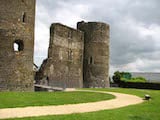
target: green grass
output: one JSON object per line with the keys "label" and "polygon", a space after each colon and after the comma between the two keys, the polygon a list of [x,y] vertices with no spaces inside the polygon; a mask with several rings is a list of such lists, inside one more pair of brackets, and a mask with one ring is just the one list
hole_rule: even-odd
{"label": "green grass", "polygon": [[109,94],[98,93],[86,92],[80,92],[76,91],[78,92],[0,92],[0,108],[11,108],[18,107],[35,106],[53,105],[71,104],[83,103],[88,102],[93,102],[102,100],[106,100],[114,98],[115,97]]}
{"label": "green grass", "polygon": [[77,114],[65,115],[53,116],[35,117],[30,118],[12,119],[7,119],[10,120],[160,120],[160,91],[156,90],[146,90],[128,89],[93,89],[93,90],[118,92],[122,93],[131,94],[139,96],[143,98],[145,94],[147,94],[151,95],[152,99],[151,101],[147,101],[141,104],[133,105],[117,109],[107,110],[100,111],[96,112],[87,113]]}

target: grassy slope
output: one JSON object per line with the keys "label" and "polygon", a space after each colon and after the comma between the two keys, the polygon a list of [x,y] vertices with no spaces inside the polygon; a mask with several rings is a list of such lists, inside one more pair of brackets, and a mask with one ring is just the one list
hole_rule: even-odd
{"label": "grassy slope", "polygon": [[107,94],[96,93],[86,92],[0,92],[0,108],[8,108],[19,107],[32,106],[36,106],[53,105],[71,104],[82,103],[89,102],[93,102],[102,100],[106,100],[114,98],[114,96]]}
{"label": "grassy slope", "polygon": [[152,96],[152,100],[151,101],[147,101],[141,104],[129,106],[127,107],[117,109],[100,111],[96,112],[87,113],[79,114],[64,115],[56,116],[52,116],[36,117],[30,118],[14,119],[11,120],[160,120],[160,91],[148,90],[144,90],[126,89],[99,89],[97,90],[110,91],[119,92],[124,93],[136,95],[142,97],[145,95],[143,94],[149,94]]}

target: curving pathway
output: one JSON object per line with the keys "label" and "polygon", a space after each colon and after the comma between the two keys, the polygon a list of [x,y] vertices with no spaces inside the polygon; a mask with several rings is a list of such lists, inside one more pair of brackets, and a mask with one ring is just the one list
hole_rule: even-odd
{"label": "curving pathway", "polygon": [[14,108],[0,109],[0,119],[12,118],[29,117],[37,116],[54,115],[59,115],[66,114],[79,113],[90,112],[102,110],[119,108],[122,107],[130,105],[138,104],[143,102],[142,98],[132,95],[119,93],[111,92],[96,91],[86,90],[76,90],[79,91],[94,92],[111,94],[117,97],[115,99],[107,100],[103,101],[86,103],[74,104],[63,105],[53,106],[38,106],[32,107],[18,108]]}

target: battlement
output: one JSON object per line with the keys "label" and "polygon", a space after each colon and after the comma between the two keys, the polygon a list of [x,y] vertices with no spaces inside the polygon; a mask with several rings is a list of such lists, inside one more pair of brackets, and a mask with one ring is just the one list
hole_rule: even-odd
{"label": "battlement", "polygon": [[99,21],[95,22],[89,22],[81,21],[77,23],[77,29],[78,27],[78,26],[87,25],[91,25],[95,26],[102,25],[108,27],[109,27],[109,24],[102,22],[97,22]]}

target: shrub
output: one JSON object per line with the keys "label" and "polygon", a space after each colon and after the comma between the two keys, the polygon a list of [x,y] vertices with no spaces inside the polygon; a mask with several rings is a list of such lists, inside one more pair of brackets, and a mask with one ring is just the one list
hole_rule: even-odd
{"label": "shrub", "polygon": [[135,78],[128,79],[126,78],[121,78],[121,81],[128,82],[134,82],[145,83],[146,81],[146,79],[142,77],[137,77]]}
{"label": "shrub", "polygon": [[136,82],[139,83],[146,83],[147,80],[146,79],[142,77],[138,77],[132,78],[132,77],[131,73],[127,72],[122,72],[116,71],[113,76],[112,78],[113,78],[114,83],[120,83],[121,81],[126,82],[128,82],[133,83],[131,82],[136,83]]}

